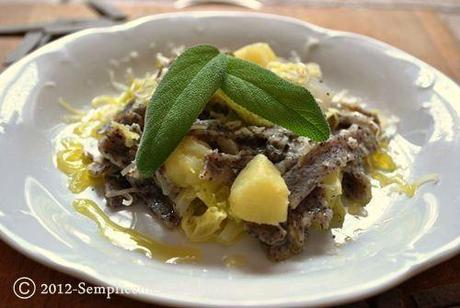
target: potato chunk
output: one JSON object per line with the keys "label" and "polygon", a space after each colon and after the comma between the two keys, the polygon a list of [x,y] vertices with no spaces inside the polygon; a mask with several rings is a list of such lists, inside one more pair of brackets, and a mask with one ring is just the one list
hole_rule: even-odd
{"label": "potato chunk", "polygon": [[175,150],[170,155],[164,164],[167,177],[176,185],[180,187],[190,187],[199,184],[201,180],[200,180],[199,175],[204,165],[205,156],[211,152],[210,148],[207,144],[187,135],[181,142]]}
{"label": "potato chunk", "polygon": [[259,154],[251,160],[243,170],[239,174],[232,185],[229,200],[231,213],[242,220],[255,223],[276,225],[287,220],[288,202],[289,191],[279,171],[265,155]]}
{"label": "potato chunk", "polygon": [[247,45],[241,48],[234,52],[235,57],[248,61],[258,64],[261,66],[265,67],[268,63],[277,59],[276,55],[267,43],[255,43],[253,44]]}

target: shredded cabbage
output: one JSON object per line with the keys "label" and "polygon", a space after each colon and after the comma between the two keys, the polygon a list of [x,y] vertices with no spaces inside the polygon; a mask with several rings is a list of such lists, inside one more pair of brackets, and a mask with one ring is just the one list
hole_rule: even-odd
{"label": "shredded cabbage", "polygon": [[297,84],[304,86],[308,84],[312,79],[317,79],[321,78],[321,71],[319,65],[315,63],[309,63],[305,64],[300,62],[298,63],[290,63],[292,62],[285,63],[277,61],[273,61],[267,64],[267,68],[282,78]]}
{"label": "shredded cabbage", "polygon": [[401,175],[396,174],[390,175],[383,173],[382,171],[372,170],[370,175],[381,184],[382,188],[391,184],[396,184],[395,191],[406,194],[409,197],[413,197],[418,189],[423,185],[427,183],[432,182],[436,183],[438,180],[438,174],[428,174],[419,178],[413,182],[409,183],[404,180]]}
{"label": "shredded cabbage", "polygon": [[[203,241],[208,240],[217,236],[222,228],[223,222],[228,217],[227,210],[228,206],[227,201],[230,190],[230,187],[214,182],[202,179],[200,175],[205,163],[205,158],[207,154],[211,153],[211,148],[205,143],[193,137],[187,136],[182,141],[170,155],[165,163],[165,175],[177,186],[182,188],[181,192],[176,196],[175,201],[177,211],[182,218],[181,226],[188,238],[194,241]],[[197,215],[193,210],[193,204],[197,201],[208,209],[203,214]]]}
{"label": "shredded cabbage", "polygon": [[[229,192],[229,187],[219,186],[211,182],[205,181],[201,183],[183,190],[176,199],[176,207],[182,217],[181,226],[188,238],[194,241],[204,241],[216,238],[222,228],[223,222],[228,216],[228,207],[227,200]],[[202,204],[206,206],[207,210],[200,216],[193,213],[192,207],[194,200],[199,200]],[[234,240],[231,235],[237,236],[238,234],[230,233],[223,237],[228,241]]]}
{"label": "shredded cabbage", "polygon": [[388,152],[381,147],[378,150],[371,154],[367,157],[367,162],[369,166],[373,169],[376,169],[384,171],[391,172],[395,171],[397,168],[397,166]]}
{"label": "shredded cabbage", "polygon": [[409,197],[413,197],[420,186],[421,186],[429,182],[437,182],[438,178],[436,174],[430,174],[423,176],[412,183],[405,181],[401,175],[396,173],[397,169],[397,165],[396,164],[387,150],[388,144],[381,144],[379,150],[368,156],[366,161],[369,168],[371,177],[379,182],[380,186],[384,187],[392,184],[396,185],[394,191],[405,194]]}
{"label": "shredded cabbage", "polygon": [[228,217],[225,211],[216,207],[208,207],[206,211],[202,215],[198,216],[193,215],[192,211],[187,211],[186,215],[182,217],[181,226],[184,231],[186,235],[191,241],[200,242],[209,240],[214,237],[216,232],[220,230],[222,222]]}
{"label": "shredded cabbage", "polygon": [[135,143],[135,141],[140,139],[140,135],[138,133],[131,131],[127,125],[118,123],[119,122],[111,121],[111,126],[120,129],[125,138],[124,142],[127,147],[132,147]]}
{"label": "shredded cabbage", "polygon": [[226,223],[221,232],[217,235],[216,240],[219,243],[226,245],[231,245],[238,241],[238,240],[244,232],[244,227],[243,222],[232,217],[228,217],[226,221]]}
{"label": "shredded cabbage", "polygon": [[[101,180],[97,178],[92,177],[87,168],[92,161],[85,153],[84,144],[89,144],[91,140],[96,140],[101,137],[100,132],[101,128],[112,120],[116,113],[122,110],[124,106],[135,98],[137,102],[147,104],[150,97],[157,85],[157,83],[155,75],[149,75],[142,79],[133,79],[130,85],[123,87],[123,92],[117,96],[104,95],[95,97],[91,102],[93,109],[85,112],[75,108],[61,97],[58,102],[64,108],[72,114],[66,118],[72,120],[71,131],[66,131],[58,137],[56,159],[57,167],[64,173],[69,176],[69,190],[75,193],[79,193],[91,186],[99,185]],[[122,124],[117,124],[127,137],[127,147],[141,136],[130,131]]]}
{"label": "shredded cabbage", "polygon": [[64,139],[62,142],[62,149],[56,153],[56,163],[58,168],[64,173],[69,176],[69,190],[74,193],[79,193],[91,186],[95,186],[99,184],[99,179],[92,177],[87,168],[91,161],[85,154],[82,144],[72,139]]}
{"label": "shredded cabbage", "polygon": [[333,212],[333,216],[330,223],[330,228],[337,228],[342,226],[343,224],[346,213],[346,211],[342,201],[342,184],[341,186],[342,178],[342,173],[340,169],[337,169],[326,177],[323,181],[322,185],[325,190],[325,196],[328,206]]}

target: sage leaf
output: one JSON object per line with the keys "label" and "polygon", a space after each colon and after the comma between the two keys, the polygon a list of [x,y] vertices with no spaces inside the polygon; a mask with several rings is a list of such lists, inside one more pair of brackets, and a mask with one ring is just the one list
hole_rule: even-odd
{"label": "sage leaf", "polygon": [[227,55],[227,73],[221,88],[227,96],[240,105],[250,111],[263,117],[271,122],[288,129],[299,135],[308,137],[316,141],[324,141],[330,136],[330,130],[328,124],[324,116],[314,98],[307,89],[289,82],[281,78],[272,72],[261,67],[261,66]]}
{"label": "sage leaf", "polygon": [[188,49],[175,60],[159,84],[151,99],[147,109],[144,130],[136,157],[136,166],[142,176],[151,176],[158,169],[180,142],[212,96],[220,87],[224,79],[227,59],[225,55],[220,53],[217,48],[207,45],[201,45]]}

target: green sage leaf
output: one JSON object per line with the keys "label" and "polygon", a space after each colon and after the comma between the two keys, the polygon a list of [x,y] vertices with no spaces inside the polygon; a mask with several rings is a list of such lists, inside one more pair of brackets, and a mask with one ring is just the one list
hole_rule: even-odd
{"label": "green sage leaf", "polygon": [[272,72],[263,68],[260,66],[231,56],[227,56],[227,73],[221,88],[227,96],[240,105],[250,111],[263,117],[271,122],[288,129],[299,135],[308,137],[316,141],[324,141],[330,136],[330,130],[328,124],[324,116],[312,95],[304,88],[289,82],[281,78]]}
{"label": "green sage leaf", "polygon": [[220,87],[224,79],[227,59],[224,54],[220,54],[217,48],[207,45],[200,45],[187,50],[175,60],[161,81],[152,97],[146,113],[145,125],[139,148],[136,155],[136,167],[143,176],[151,176],[161,165],[180,142],[211,97]]}

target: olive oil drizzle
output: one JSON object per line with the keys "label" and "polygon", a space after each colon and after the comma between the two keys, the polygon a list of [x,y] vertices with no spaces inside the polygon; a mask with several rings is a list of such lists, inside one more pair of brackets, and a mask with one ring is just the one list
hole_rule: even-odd
{"label": "olive oil drizzle", "polygon": [[152,239],[135,230],[123,227],[115,223],[99,208],[95,202],[87,199],[77,199],[72,203],[77,212],[91,219],[98,225],[100,233],[105,237],[113,244],[131,251],[137,251],[146,255],[147,257],[157,259],[166,263],[192,263],[200,261],[202,257],[201,251],[196,248],[168,245]]}

